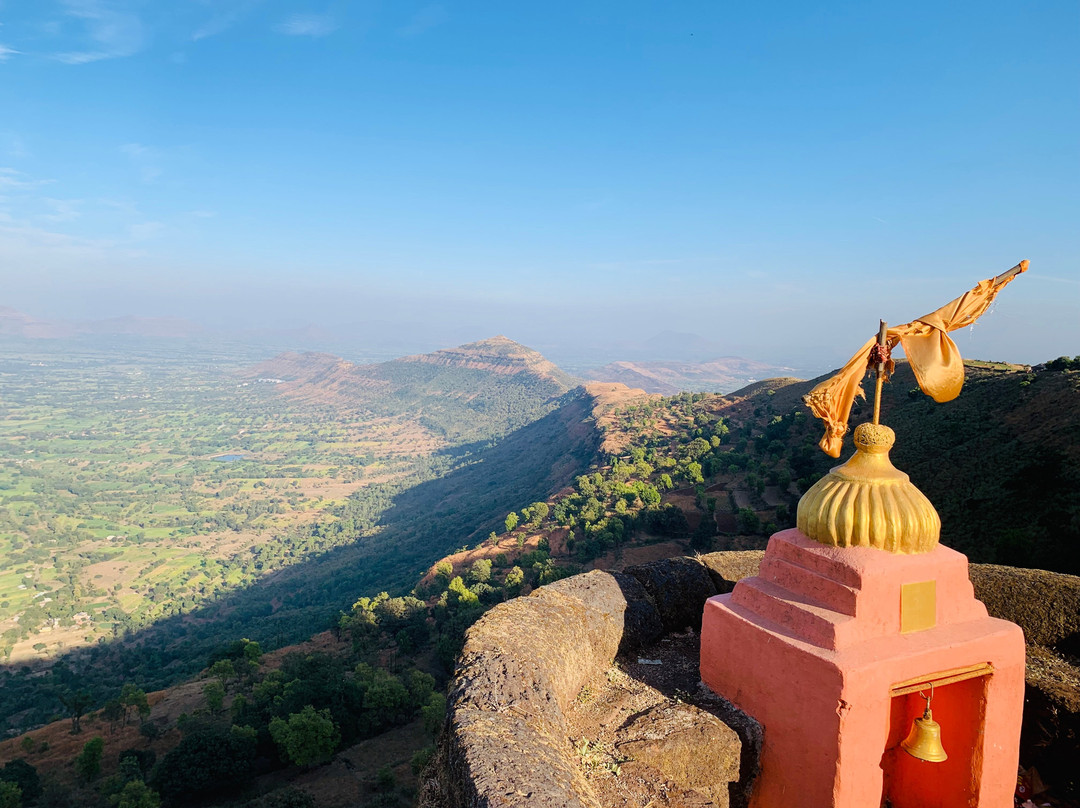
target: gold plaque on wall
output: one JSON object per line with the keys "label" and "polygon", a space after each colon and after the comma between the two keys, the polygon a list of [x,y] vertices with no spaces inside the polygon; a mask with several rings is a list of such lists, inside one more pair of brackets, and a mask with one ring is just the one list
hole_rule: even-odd
{"label": "gold plaque on wall", "polygon": [[903,584],[901,588],[901,602],[900,606],[901,616],[901,633],[910,633],[933,628],[936,624],[936,580],[925,581]]}

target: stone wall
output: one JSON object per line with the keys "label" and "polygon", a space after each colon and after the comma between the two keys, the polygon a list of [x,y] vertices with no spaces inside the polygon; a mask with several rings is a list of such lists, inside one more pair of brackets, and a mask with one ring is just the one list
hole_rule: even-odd
{"label": "stone wall", "polygon": [[[706,598],[731,591],[738,579],[756,574],[762,551],[742,551],[663,560],[614,573],[594,571],[541,587],[530,595],[494,607],[470,629],[449,692],[447,721],[438,755],[420,795],[422,808],[529,807],[599,808],[568,743],[565,710],[589,679],[609,667],[618,653],[631,653],[670,632],[699,627]],[[986,603],[991,614],[1020,624],[1029,640],[1028,708],[1025,715],[1024,760],[1037,763],[1047,780],[1067,793],[1077,787],[1067,761],[1076,761],[1080,744],[1080,688],[1073,684],[1079,671],[1067,658],[1080,650],[1080,578],[1032,570],[973,564],[970,572],[977,596]]]}

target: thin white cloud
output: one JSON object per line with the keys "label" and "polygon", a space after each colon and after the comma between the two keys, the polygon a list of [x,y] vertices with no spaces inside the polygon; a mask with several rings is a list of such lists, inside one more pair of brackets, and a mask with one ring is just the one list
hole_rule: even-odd
{"label": "thin white cloud", "polygon": [[159,163],[160,156],[157,150],[138,143],[129,143],[120,147],[121,151],[129,157],[138,171],[143,182],[150,183],[157,179],[162,173]]}
{"label": "thin white cloud", "polygon": [[195,30],[191,36],[192,41],[196,41],[221,34],[239,22],[257,4],[262,0],[212,0],[208,3],[204,0],[204,4],[211,5],[214,11],[210,19]]}
{"label": "thin white cloud", "polygon": [[29,152],[24,141],[20,135],[11,132],[7,132],[2,135],[1,139],[6,141],[6,148],[7,156],[18,159],[21,159],[29,156]]}
{"label": "thin white cloud", "polygon": [[0,62],[8,60],[11,56],[20,54],[20,52],[7,46],[0,44]]}
{"label": "thin white cloud", "polygon": [[129,236],[132,241],[140,241],[152,238],[160,233],[165,227],[163,223],[156,221],[151,221],[134,224],[129,227]]}
{"label": "thin white cloud", "polygon": [[446,22],[448,15],[444,6],[440,4],[429,4],[416,12],[407,25],[398,30],[401,35],[407,37],[415,37]]}
{"label": "thin white cloud", "polygon": [[1073,278],[1066,278],[1042,274],[1040,273],[1030,273],[1030,277],[1042,280],[1048,280],[1054,282],[1080,286],[1080,280]]}
{"label": "thin white cloud", "polygon": [[65,233],[48,230],[23,223],[7,224],[0,224],[0,249],[6,255],[25,261],[29,259],[36,261],[59,257],[86,259],[95,259],[107,256],[109,250],[115,246],[115,242],[104,239],[84,239]]}
{"label": "thin white cloud", "polygon": [[38,180],[29,178],[25,173],[9,167],[0,167],[0,189],[26,189],[35,188],[44,185],[51,184],[54,180]]}
{"label": "thin white cloud", "polygon": [[292,36],[305,36],[315,38],[324,37],[337,30],[338,26],[334,19],[328,14],[321,15],[313,14],[294,14],[273,29],[280,33]]}
{"label": "thin white cloud", "polygon": [[54,58],[66,64],[79,65],[107,59],[131,56],[143,49],[147,41],[146,29],[139,17],[132,12],[120,10],[104,0],[64,0],[63,4],[68,16],[79,21],[83,27],[82,36],[86,38],[88,47],[54,54]]}
{"label": "thin white cloud", "polygon": [[80,209],[83,204],[83,200],[69,200],[45,198],[41,200],[45,205],[52,209],[52,213],[44,214],[40,218],[46,221],[58,223],[61,222],[72,221],[81,217],[83,212]]}

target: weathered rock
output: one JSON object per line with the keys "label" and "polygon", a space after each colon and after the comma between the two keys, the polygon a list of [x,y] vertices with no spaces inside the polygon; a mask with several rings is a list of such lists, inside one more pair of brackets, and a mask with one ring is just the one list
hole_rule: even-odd
{"label": "weathered rock", "polygon": [[679,558],[671,558],[626,568],[625,573],[637,579],[642,585],[659,614],[666,631],[677,631],[690,627],[700,631],[704,601],[717,593],[711,577],[705,566],[694,558]]}
{"label": "weathered rock", "polygon": [[[552,583],[536,591],[537,596],[552,592],[576,599],[586,605],[593,615],[592,619],[604,621],[615,632],[613,636],[620,654],[654,641],[662,635],[664,630],[658,612],[639,581],[632,576],[621,573],[594,571]],[[611,642],[607,637],[597,641],[606,649]]]}
{"label": "weathered rock", "polygon": [[[562,706],[575,697],[589,671],[594,656],[586,616],[587,609],[577,600],[551,592],[540,605],[538,598],[518,598],[494,608],[469,629],[449,695],[450,701],[457,708],[502,712],[512,707],[519,714],[544,724],[549,732],[565,733]],[[566,654],[568,648],[576,649],[574,654]],[[616,639],[610,647],[618,647]]]}
{"label": "weathered rock", "polygon": [[566,738],[555,738],[512,713],[495,713],[466,709],[456,711],[450,727],[450,758],[457,761],[463,776],[455,779],[465,786],[459,804],[484,808],[564,808],[599,808],[579,768],[568,755]]}
{"label": "weathered rock", "polygon": [[741,750],[738,773],[738,780],[730,783],[728,789],[730,808],[745,808],[749,805],[754,784],[760,772],[761,756],[764,740],[764,730],[760,723],[725,698],[711,691],[703,682],[699,682],[698,686],[704,697],[699,703],[704,706],[737,734],[740,740]]}
{"label": "weathered rock", "polygon": [[614,573],[613,575],[627,598],[627,607],[624,616],[624,634],[618,653],[630,653],[638,648],[653,643],[664,634],[664,627],[658,611],[639,580],[632,576],[624,573]]}
{"label": "weathered rock", "polygon": [[617,745],[619,752],[655,768],[680,787],[701,792],[721,808],[729,807],[729,784],[739,779],[741,744],[738,734],[716,717],[690,704],[677,703],[658,706],[632,719],[625,729],[630,739]]}
{"label": "weathered rock", "polygon": [[748,550],[742,551],[715,552],[699,556],[699,560],[708,570],[718,594],[726,594],[731,592],[737,582],[743,578],[757,575],[761,561],[764,556],[764,550]]}
{"label": "weathered rock", "polygon": [[977,598],[983,602],[991,615],[1016,623],[1023,629],[1027,643],[1053,649],[1080,658],[1080,577],[1032,569],[1024,569],[985,564],[971,564],[969,574]]}

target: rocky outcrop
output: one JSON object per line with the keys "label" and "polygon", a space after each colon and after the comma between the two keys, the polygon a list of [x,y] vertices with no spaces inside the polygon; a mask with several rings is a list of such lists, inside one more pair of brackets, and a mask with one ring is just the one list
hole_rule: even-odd
{"label": "rocky outcrop", "polygon": [[501,335],[492,338],[448,349],[437,350],[432,353],[402,357],[394,361],[400,363],[413,363],[482,370],[499,375],[514,375],[520,373],[528,373],[560,384],[564,390],[574,386],[571,377],[539,353]]}
{"label": "rocky outcrop", "polygon": [[[700,627],[702,604],[709,596],[730,592],[739,579],[756,574],[763,552],[745,551],[666,560],[626,569],[623,573],[591,572],[554,583],[493,609],[470,629],[450,691],[447,722],[436,763],[420,797],[422,808],[598,806],[567,736],[567,709],[589,679],[609,668],[617,654],[631,654],[669,633]],[[993,616],[1014,621],[1024,629],[1029,644],[1027,694],[1021,762],[1034,766],[1064,797],[1078,792],[1075,758],[1080,744],[1080,669],[1075,664],[1080,628],[1080,578],[1032,570],[972,564],[969,572],[977,594]],[[727,704],[707,715],[696,708],[661,707],[632,719],[620,749],[718,805],[745,805],[759,761],[760,726]],[[707,779],[689,763],[689,748],[702,743],[713,758]]]}
{"label": "rocky outcrop", "polygon": [[1025,704],[1021,742],[1021,763],[1036,767],[1043,779],[1061,796],[1080,798],[1080,773],[1076,765],[1080,757],[1080,577],[1037,570],[977,564],[970,567],[969,573],[976,595],[986,606],[991,615],[1017,623],[1024,631],[1027,647]]}
{"label": "rocky outcrop", "polygon": [[[425,785],[420,804],[432,808],[464,808],[468,806],[579,806],[593,808],[599,805],[584,778],[567,737],[566,710],[588,680],[610,666],[618,653],[631,653],[670,632],[700,625],[703,600],[734,584],[730,576],[754,572],[761,553],[718,554],[738,557],[727,561],[710,557],[670,559],[629,568],[624,573],[590,572],[542,587],[530,595],[495,607],[469,630],[449,694],[448,717],[434,778]],[[726,766],[702,786],[706,792],[739,779],[741,749],[738,734],[717,719],[699,718],[708,737],[732,741],[712,751]],[[674,739],[656,761],[657,769],[693,788],[693,776],[680,762],[679,743]],[[687,724],[687,710],[677,715],[653,715],[657,722]],[[686,726],[685,741],[699,731]],[[644,739],[650,730],[642,724],[640,733]]]}
{"label": "rocky outcrop", "polygon": [[716,716],[686,704],[658,705],[633,719],[625,730],[632,737],[618,745],[619,751],[652,766],[681,787],[700,792],[717,805],[726,807],[729,803],[729,784],[739,780],[741,744],[738,734]]}

